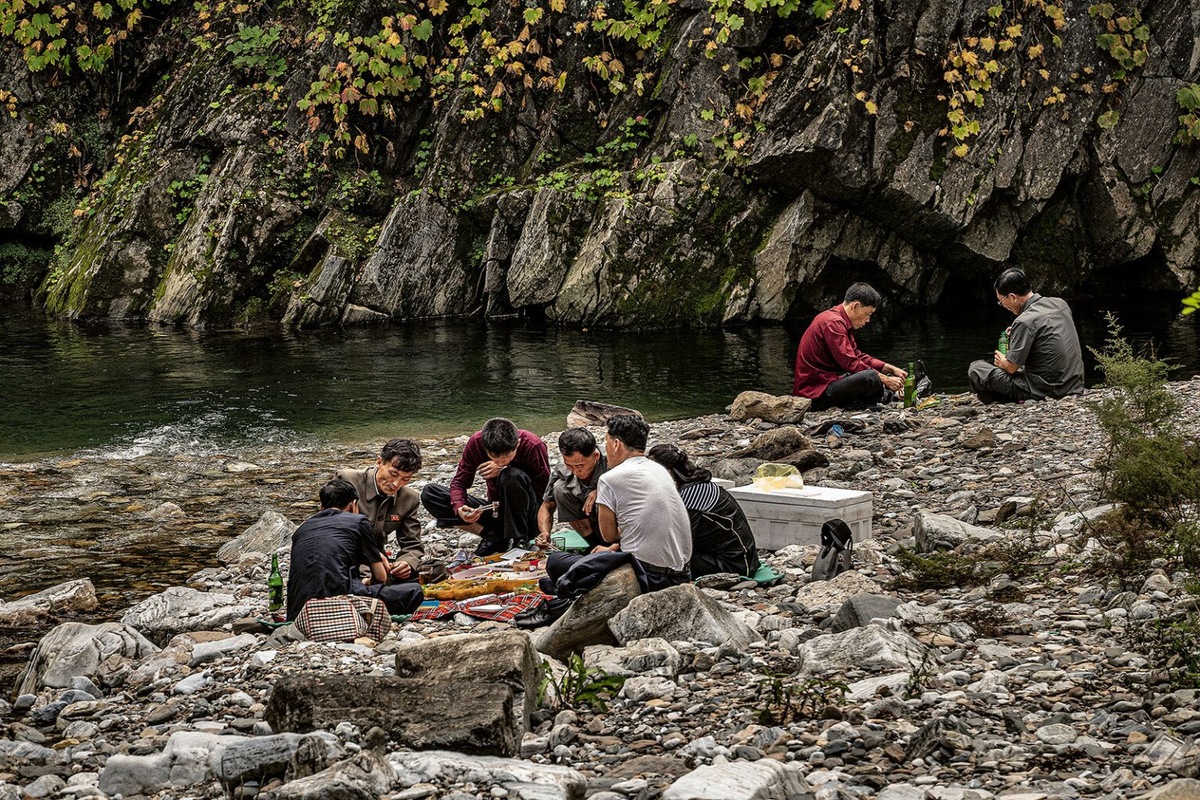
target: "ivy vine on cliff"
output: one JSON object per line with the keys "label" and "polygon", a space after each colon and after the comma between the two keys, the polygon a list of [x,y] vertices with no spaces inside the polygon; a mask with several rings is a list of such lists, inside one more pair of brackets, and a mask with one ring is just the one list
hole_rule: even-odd
{"label": "ivy vine on cliff", "polygon": [[[1047,44],[1057,48],[1062,46],[1061,32],[1066,25],[1064,5],[1044,0],[1021,0],[1010,4],[999,2],[988,7],[978,33],[957,40],[943,61],[943,79],[949,90],[938,97],[947,103],[946,119],[949,124],[939,132],[953,144],[951,152],[958,157],[965,157],[970,150],[971,140],[982,132],[978,112],[983,109],[996,81],[1012,69],[1022,67],[1021,57],[1034,66],[1034,73],[1049,86],[1042,105],[1051,105],[1065,100],[1063,89],[1051,82],[1051,75],[1044,63]],[[1029,79],[1022,77],[1022,85]]]}

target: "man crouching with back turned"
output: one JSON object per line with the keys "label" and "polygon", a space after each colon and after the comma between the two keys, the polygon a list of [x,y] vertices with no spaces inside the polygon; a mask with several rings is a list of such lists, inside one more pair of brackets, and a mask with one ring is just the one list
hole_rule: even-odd
{"label": "man crouching with back turned", "polygon": [[[287,589],[287,620],[294,621],[309,599],[351,595],[379,597],[392,615],[410,613],[423,601],[422,588],[414,582],[387,585],[388,577],[371,523],[359,510],[357,492],[352,484],[342,479],[332,479],[321,488],[319,495],[322,510],[302,523],[293,534]],[[366,586],[356,573],[362,564],[370,569],[372,583]]]}

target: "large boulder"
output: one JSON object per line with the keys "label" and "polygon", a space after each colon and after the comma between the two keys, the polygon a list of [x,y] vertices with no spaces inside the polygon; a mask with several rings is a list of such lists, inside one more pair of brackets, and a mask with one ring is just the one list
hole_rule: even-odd
{"label": "large boulder", "polygon": [[280,513],[273,510],[265,511],[258,521],[235,538],[223,544],[217,551],[217,559],[223,564],[231,564],[237,562],[242,555],[251,552],[271,554],[280,548],[289,545],[296,526]]}
{"label": "large boulder", "polygon": [[760,635],[692,584],[688,583],[636,597],[609,621],[609,627],[618,642],[625,644],[631,641],[656,637],[671,641],[697,641],[718,644],[730,643],[741,648],[761,639]]}
{"label": "large boulder", "polygon": [[778,396],[756,391],[744,391],[735,398],[729,416],[736,421],[747,421],[756,418],[766,422],[780,424],[795,424],[800,422],[811,407],[811,399],[788,395]]}
{"label": "large boulder", "polygon": [[349,722],[365,730],[376,725],[389,733],[394,740],[414,749],[449,749],[474,754],[514,756],[519,750],[518,721],[514,719],[514,691],[506,684],[451,680],[430,680],[362,675],[301,675],[280,678],[273,687],[264,716],[275,732],[303,732],[334,727],[341,722]]}
{"label": "large boulder", "polygon": [[259,796],[264,800],[375,800],[388,794],[396,780],[396,773],[383,755],[372,750],[364,750],[345,760],[333,764],[326,770],[288,782]]}
{"label": "large boulder", "polygon": [[623,414],[632,415],[640,419],[644,418],[640,411],[633,409],[600,402],[578,399],[566,418],[568,427],[604,426],[612,416]]}
{"label": "large boulder", "polygon": [[1178,778],[1144,796],[1147,800],[1200,800],[1200,781],[1192,778]]}
{"label": "large boulder", "polygon": [[859,594],[877,594],[881,588],[878,583],[855,570],[848,570],[828,580],[811,582],[799,588],[795,596],[795,601],[810,611],[821,608],[835,606],[839,608],[850,598]]}
{"label": "large boulder", "polygon": [[918,669],[927,657],[927,648],[906,633],[888,630],[875,625],[817,637],[800,644],[796,651],[805,673],[817,673],[855,668],[885,671]]}
{"label": "large boulder", "polygon": [[99,788],[108,795],[153,795],[169,787],[183,788],[219,780],[227,787],[236,787],[249,781],[264,783],[275,778],[284,778],[297,752],[303,749],[319,753],[321,760],[327,763],[341,756],[343,752],[335,737],[326,733],[303,736],[291,733],[254,737],[215,734],[193,731],[175,731],[161,752],[137,756],[115,754],[109,757],[99,777]]}
{"label": "large boulder", "polygon": [[175,586],[149,597],[127,610],[120,621],[135,628],[157,644],[164,645],[174,636],[183,632],[219,629],[223,626],[261,611],[261,606],[245,599],[238,600],[231,594],[201,591],[186,587]]}
{"label": "large boulder", "polygon": [[133,628],[119,623],[105,623],[98,625],[71,622],[57,626],[42,638],[35,649],[26,668],[18,682],[17,694],[35,693],[43,687],[65,688],[72,686],[72,680],[79,676],[96,677],[105,669],[112,669],[114,661],[133,661],[157,652],[158,648]]}
{"label": "large boulder", "polygon": [[49,618],[51,615],[74,611],[90,611],[96,608],[98,604],[94,586],[88,578],[76,579],[9,602],[0,603],[0,627],[15,627],[31,625]]}
{"label": "large boulder", "polygon": [[791,426],[782,426],[765,432],[755,437],[747,447],[732,453],[731,458],[755,458],[767,461],[773,461],[786,457],[795,457],[798,452],[813,449],[812,443],[798,428]]}
{"label": "large boulder", "polygon": [[927,553],[942,550],[952,550],[969,542],[983,544],[1001,539],[1003,535],[992,529],[971,525],[948,515],[935,514],[918,511],[913,516],[913,529],[918,552]]}
{"label": "large boulder", "polygon": [[244,737],[212,734],[193,731],[175,731],[162,751],[152,755],[136,756],[117,753],[109,756],[99,777],[99,789],[109,796],[151,795],[172,787],[181,788],[211,781],[214,775],[210,760],[214,753],[228,744],[244,739]]}
{"label": "large boulder", "polygon": [[572,653],[591,645],[605,644],[612,645],[617,644],[607,622],[640,594],[640,587],[632,566],[624,565],[609,573],[598,585],[572,603],[566,612],[550,626],[536,630],[531,637],[537,651],[565,663]]}
{"label": "large boulder", "polygon": [[756,761],[735,761],[702,766],[679,778],[662,793],[662,800],[784,800],[811,796],[811,788],[803,777],[803,766],[797,762],[783,763],[767,758]]}
{"label": "large boulder", "polygon": [[539,764],[524,760],[465,755],[461,753],[436,751],[420,752],[390,752],[388,759],[397,773],[406,776],[408,780],[452,786],[470,781],[480,787],[497,786],[505,790],[509,798],[542,798],[558,800],[583,800],[588,782],[581,773],[568,767],[549,764]]}
{"label": "large boulder", "polygon": [[417,679],[432,683],[445,680],[503,684],[512,690],[514,706],[511,713],[516,727],[514,734],[519,742],[529,727],[529,719],[536,707],[537,692],[542,675],[539,659],[528,634],[522,631],[513,630],[484,634],[463,634],[426,639],[402,647],[395,655],[396,676]]}
{"label": "large boulder", "polygon": [[596,669],[610,675],[627,676],[639,675],[668,677],[673,678],[678,675],[682,665],[682,658],[679,652],[665,640],[659,637],[629,642],[625,647],[598,645],[585,648],[583,656],[585,666],[590,669]]}
{"label": "large boulder", "polygon": [[830,627],[831,632],[837,633],[866,625],[872,620],[878,618],[888,618],[897,616],[896,610],[900,603],[899,597],[867,593],[859,593],[847,599],[832,620]]}

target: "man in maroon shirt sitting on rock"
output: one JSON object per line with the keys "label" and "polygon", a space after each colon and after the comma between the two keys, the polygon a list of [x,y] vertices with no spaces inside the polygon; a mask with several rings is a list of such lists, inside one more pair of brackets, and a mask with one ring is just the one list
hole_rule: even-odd
{"label": "man in maroon shirt sitting on rock", "polygon": [[868,284],[860,282],[849,286],[842,303],[818,314],[803,335],[796,356],[793,394],[812,399],[812,410],[821,410],[835,406],[846,408],[869,406],[883,399],[885,387],[892,392],[902,391],[906,371],[859,351],[854,332],[868,322],[881,301],[881,295]]}
{"label": "man in maroon shirt sitting on rock", "polygon": [[[529,547],[538,532],[536,516],[550,476],[547,447],[539,437],[527,430],[518,430],[513,422],[504,418],[492,418],[468,440],[449,488],[427,483],[421,494],[421,502],[441,528],[456,527],[482,536],[476,554],[482,556],[504,551],[512,546]],[[486,479],[487,501],[468,494],[478,472]],[[491,510],[489,503],[498,502],[498,509]]]}

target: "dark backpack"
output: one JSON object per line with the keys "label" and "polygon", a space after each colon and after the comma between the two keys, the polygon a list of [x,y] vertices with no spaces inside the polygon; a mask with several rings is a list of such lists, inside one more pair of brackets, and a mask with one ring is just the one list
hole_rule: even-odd
{"label": "dark backpack", "polygon": [[829,580],[852,568],[853,539],[851,530],[845,521],[835,518],[824,523],[821,532],[821,550],[812,568],[811,581]]}

